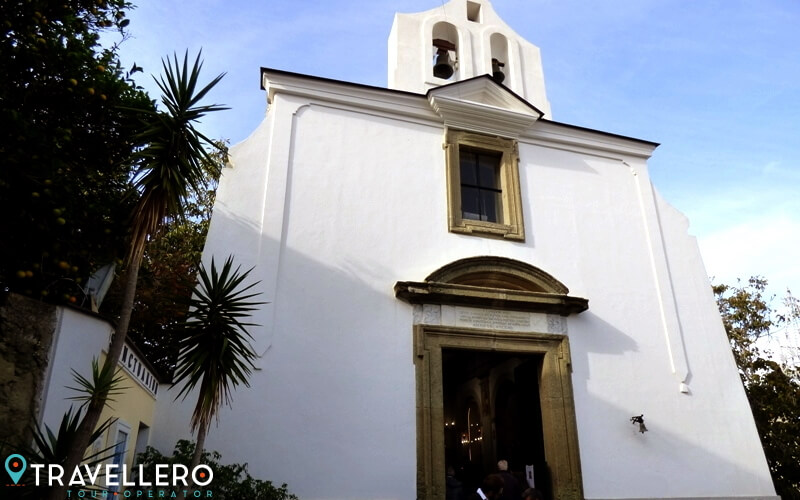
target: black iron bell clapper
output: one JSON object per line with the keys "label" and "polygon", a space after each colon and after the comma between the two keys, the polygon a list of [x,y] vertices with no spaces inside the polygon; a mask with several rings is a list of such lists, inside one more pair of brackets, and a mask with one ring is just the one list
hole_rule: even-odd
{"label": "black iron bell clapper", "polygon": [[453,75],[454,71],[453,63],[450,57],[449,51],[440,47],[437,51],[436,62],[433,69],[433,73],[436,78],[448,79]]}
{"label": "black iron bell clapper", "polygon": [[498,83],[502,83],[505,79],[505,75],[501,68],[502,68],[506,65],[504,63],[493,57],[492,62],[492,79]]}

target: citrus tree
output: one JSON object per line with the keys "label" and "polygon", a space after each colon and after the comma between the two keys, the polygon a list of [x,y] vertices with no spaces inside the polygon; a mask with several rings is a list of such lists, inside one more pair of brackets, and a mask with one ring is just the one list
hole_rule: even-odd
{"label": "citrus tree", "polygon": [[83,286],[93,270],[124,255],[127,228],[125,224],[136,196],[130,182],[130,156],[138,148],[133,138],[141,125],[128,109],[154,110],[150,97],[135,85],[120,65],[115,47],[102,47],[99,42],[102,32],[115,31],[125,36],[127,2],[120,0],[68,0],[55,2],[47,0],[0,1],[0,67],[4,68],[0,84],[0,209],[3,213],[0,229],[5,244],[0,245],[0,283],[11,290],[37,298],[80,304],[84,299]]}

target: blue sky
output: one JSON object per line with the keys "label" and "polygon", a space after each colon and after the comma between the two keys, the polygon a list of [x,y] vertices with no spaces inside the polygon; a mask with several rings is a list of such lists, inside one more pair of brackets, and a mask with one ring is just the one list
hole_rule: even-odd
{"label": "blue sky", "polygon": [[[690,218],[690,233],[698,237],[708,272],[718,282],[731,283],[758,274],[770,279],[771,292],[782,296],[787,288],[800,295],[800,23],[800,3],[796,0],[494,0],[491,5],[514,30],[541,49],[548,95],[554,120],[662,143],[649,163],[652,180],[663,197]],[[442,6],[442,0],[347,0],[317,1],[172,0],[142,2],[131,14],[130,39],[121,44],[123,64],[144,66],[146,74],[160,72],[160,58],[174,52],[203,50],[205,81],[224,71],[227,75],[208,100],[233,108],[208,118],[201,127],[208,135],[240,143],[264,117],[265,96],[259,85],[260,66],[385,87],[387,40],[395,12],[418,12]],[[149,78],[139,77],[137,81],[157,95]]]}

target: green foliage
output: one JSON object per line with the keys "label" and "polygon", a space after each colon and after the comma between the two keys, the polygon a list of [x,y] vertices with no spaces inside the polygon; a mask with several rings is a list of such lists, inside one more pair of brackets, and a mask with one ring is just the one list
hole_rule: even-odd
{"label": "green foliage", "polygon": [[234,269],[233,257],[228,257],[219,272],[212,257],[210,272],[201,264],[198,284],[190,301],[190,308],[186,321],[180,325],[180,351],[174,384],[184,384],[177,397],[186,397],[195,387],[199,388],[198,401],[192,417],[192,429],[206,428],[222,403],[229,404],[232,391],[241,383],[249,387],[248,377],[251,372],[256,355],[249,342],[251,337],[246,328],[254,325],[242,321],[262,302],[250,301],[259,293],[248,293],[257,283],[243,285],[252,269],[242,273],[239,266]]}
{"label": "green foliage", "polygon": [[[286,483],[277,488],[271,482],[253,478],[248,472],[246,464],[220,465],[221,456],[217,451],[210,452],[204,451],[200,463],[209,465],[213,471],[214,477],[211,484],[201,488],[212,491],[213,498],[220,500],[238,500],[242,499],[259,500],[297,500],[297,496],[289,493]],[[179,440],[172,455],[168,457],[163,455],[154,448],[148,447],[145,452],[138,456],[137,463],[144,465],[144,473],[146,478],[155,477],[155,465],[160,463],[167,464],[181,464],[189,466],[195,447],[194,443],[186,440]]]}
{"label": "green foliage", "polygon": [[[5,457],[13,453],[21,453],[27,459],[30,464],[62,464],[73,444],[82,415],[81,408],[75,411],[71,408],[64,414],[56,433],[47,424],[41,428],[34,423],[33,427],[33,446],[21,449],[0,443],[0,456]],[[7,499],[37,499],[42,498],[44,487],[36,487],[33,469],[29,466],[18,483],[25,486],[9,488]],[[93,466],[111,457],[114,446],[110,446],[85,457],[85,463]],[[101,437],[116,420],[109,418],[99,426],[90,436],[92,442]]]}
{"label": "green foliage", "polygon": [[[196,106],[199,100],[220,80],[222,74],[198,91],[196,86],[201,66],[199,55],[189,71],[187,53],[181,68],[176,57],[174,66],[168,61],[164,63],[165,76],[158,82],[164,94],[162,101],[167,111],[139,108],[127,108],[139,118],[141,129],[133,138],[136,149],[133,157],[133,171],[132,180],[137,197],[131,217],[130,236],[127,257],[126,283],[115,333],[109,346],[105,364],[116,367],[124,345],[135,301],[136,285],[146,243],[153,238],[168,218],[180,216],[184,202],[191,190],[196,190],[203,173],[201,163],[210,157],[201,145],[211,142],[195,129],[193,123],[205,114],[222,108],[215,106]],[[65,461],[65,469],[77,466],[81,458],[81,450],[88,445],[88,435],[99,419],[106,394],[101,394],[88,408],[76,438],[76,445]],[[60,500],[65,488],[59,487],[50,494],[51,500]]]}
{"label": "green foliage", "polygon": [[103,48],[98,44],[101,31],[113,30],[123,33],[128,22],[124,13],[131,6],[123,0],[11,1],[0,2],[0,61],[4,76],[0,81],[0,205],[3,215],[0,233],[8,244],[0,245],[0,280],[19,293],[61,301],[80,303],[84,281],[96,268],[123,255],[127,218],[134,200],[128,160],[136,146],[131,139],[141,127],[137,118],[123,108],[154,109],[149,97],[131,82],[120,66],[115,47]]}
{"label": "green foliage", "polygon": [[744,382],[747,384],[753,373],[754,368],[753,361],[759,357],[760,353],[755,343],[758,338],[768,333],[775,325],[770,307],[763,295],[768,281],[762,277],[751,277],[745,286],[732,287],[724,284],[712,286],[724,324],[735,358]]}
{"label": "green foliage", "polygon": [[751,277],[745,286],[714,285],[713,289],[716,296],[718,305],[748,397],[777,492],[784,499],[800,499],[800,374],[797,366],[781,366],[758,348],[756,341],[785,319],[777,316],[773,319],[773,312],[763,295],[767,282],[763,277]]}
{"label": "green foliage", "polygon": [[[184,203],[184,212],[182,217],[169,218],[153,240],[146,247],[138,277],[136,298],[128,334],[142,351],[150,362],[163,374],[171,376],[177,359],[178,349],[177,336],[174,332],[176,325],[184,320],[188,309],[188,301],[193,291],[209,224],[219,177],[226,159],[226,143],[218,140],[210,156],[212,161],[201,163],[205,174],[198,187]],[[122,280],[115,280],[101,308],[107,311],[119,311],[122,298]]]}
{"label": "green foliage", "polygon": [[132,240],[128,257],[135,258],[141,256],[148,238],[154,236],[168,218],[182,215],[191,192],[198,192],[203,188],[206,175],[204,164],[213,163],[213,159],[203,146],[215,143],[194,128],[194,123],[208,113],[228,108],[216,105],[197,105],[225,74],[220,74],[204,87],[198,90],[197,83],[202,66],[199,52],[190,70],[187,51],[181,65],[176,56],[163,61],[164,74],[156,82],[162,92],[162,103],[167,110],[145,110],[142,118],[144,127],[136,137],[136,142],[145,146],[136,152],[135,163],[134,184],[140,195],[133,212],[132,225]]}
{"label": "green foliage", "polygon": [[[74,437],[81,419],[82,414],[79,408],[73,415],[71,407],[63,416],[57,433],[53,433],[51,429],[44,424],[44,431],[37,426],[34,427],[34,436],[35,450],[30,457],[34,463],[49,464],[61,464],[72,446]],[[109,418],[104,422],[92,433],[90,442],[93,442],[104,434],[117,419]],[[85,462],[91,465],[108,458],[107,452],[115,447],[111,446],[87,457]]]}
{"label": "green foliage", "polygon": [[95,401],[100,401],[101,395],[106,395],[102,399],[104,404],[110,408],[109,401],[114,402],[113,396],[121,395],[127,387],[121,387],[121,384],[125,379],[120,370],[113,366],[105,364],[100,368],[98,360],[95,356],[92,360],[91,373],[92,371],[91,379],[86,378],[74,369],[72,369],[72,375],[79,387],[67,387],[76,391],[80,394],[67,399],[82,401],[81,407],[85,407]]}

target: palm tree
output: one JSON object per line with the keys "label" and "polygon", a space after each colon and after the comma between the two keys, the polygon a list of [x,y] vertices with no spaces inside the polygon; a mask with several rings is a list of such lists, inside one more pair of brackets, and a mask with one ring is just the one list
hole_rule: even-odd
{"label": "palm tree", "polygon": [[[193,127],[195,123],[207,113],[227,108],[216,105],[197,105],[225,74],[220,74],[198,92],[198,79],[202,64],[199,53],[190,70],[187,51],[180,65],[176,56],[162,61],[164,73],[156,82],[162,93],[161,101],[166,110],[134,110],[142,116],[143,129],[133,140],[142,146],[135,155],[133,181],[140,196],[131,218],[131,240],[126,260],[127,272],[120,315],[105,362],[107,366],[116,367],[125,342],[134,302],[139,269],[146,243],[153,237],[168,218],[181,216],[185,199],[202,184],[203,172],[202,163],[211,159],[204,146],[213,142]],[[91,402],[75,436],[75,442],[64,464],[65,471],[71,471],[80,463],[92,432],[97,424],[107,395],[101,394],[97,400]],[[62,500],[66,491],[62,489],[54,489],[50,500]]]}
{"label": "palm tree", "polygon": [[209,426],[222,404],[230,405],[232,391],[241,383],[249,388],[249,378],[256,355],[249,342],[252,338],[246,328],[254,325],[245,321],[261,302],[250,301],[257,293],[248,293],[257,283],[242,285],[253,268],[241,274],[240,267],[233,268],[233,258],[229,256],[219,272],[212,257],[210,272],[201,264],[198,283],[190,302],[190,309],[184,322],[179,325],[179,354],[173,385],[184,384],[176,398],[185,398],[196,388],[198,397],[191,421],[191,430],[196,433],[196,442],[190,470],[199,464]]}
{"label": "palm tree", "polygon": [[[61,465],[71,449],[74,436],[78,429],[82,414],[81,408],[70,407],[64,414],[59,426],[55,431],[45,424],[38,425],[35,421],[32,427],[34,444],[20,448],[16,446],[6,449],[6,443],[0,443],[0,456],[6,456],[13,452],[17,453],[22,452],[32,463],[48,465],[53,464]],[[32,486],[36,483],[33,470],[28,467],[22,477],[19,488],[11,488],[4,497],[8,499],[40,499],[43,495],[43,490],[46,486]],[[85,461],[92,467],[113,456],[114,445],[92,453]],[[92,442],[99,438],[115,423],[116,419],[109,418],[98,427],[90,436]]]}
{"label": "palm tree", "polygon": [[[77,409],[72,406],[66,411],[56,432],[44,423],[32,422],[32,430],[33,444],[20,446],[16,444],[7,450],[8,443],[0,442],[0,456],[6,456],[13,450],[17,452],[21,451],[33,463],[47,465],[62,465],[73,446],[75,436],[82,420],[83,411],[102,391],[107,394],[106,405],[114,400],[110,397],[122,394],[126,388],[121,385],[124,379],[118,370],[104,370],[100,368],[97,358],[93,358],[91,368],[91,376],[87,378],[73,369],[73,376],[76,386],[67,388],[77,391],[78,395],[67,399],[81,402]],[[21,483],[22,487],[12,489],[9,498],[33,498],[38,499],[42,497],[42,488],[34,485],[33,469],[27,469]],[[95,452],[84,458],[90,467],[96,465],[113,456],[114,444]],[[89,442],[93,443],[99,438],[116,422],[116,418],[109,418],[92,432]]]}

